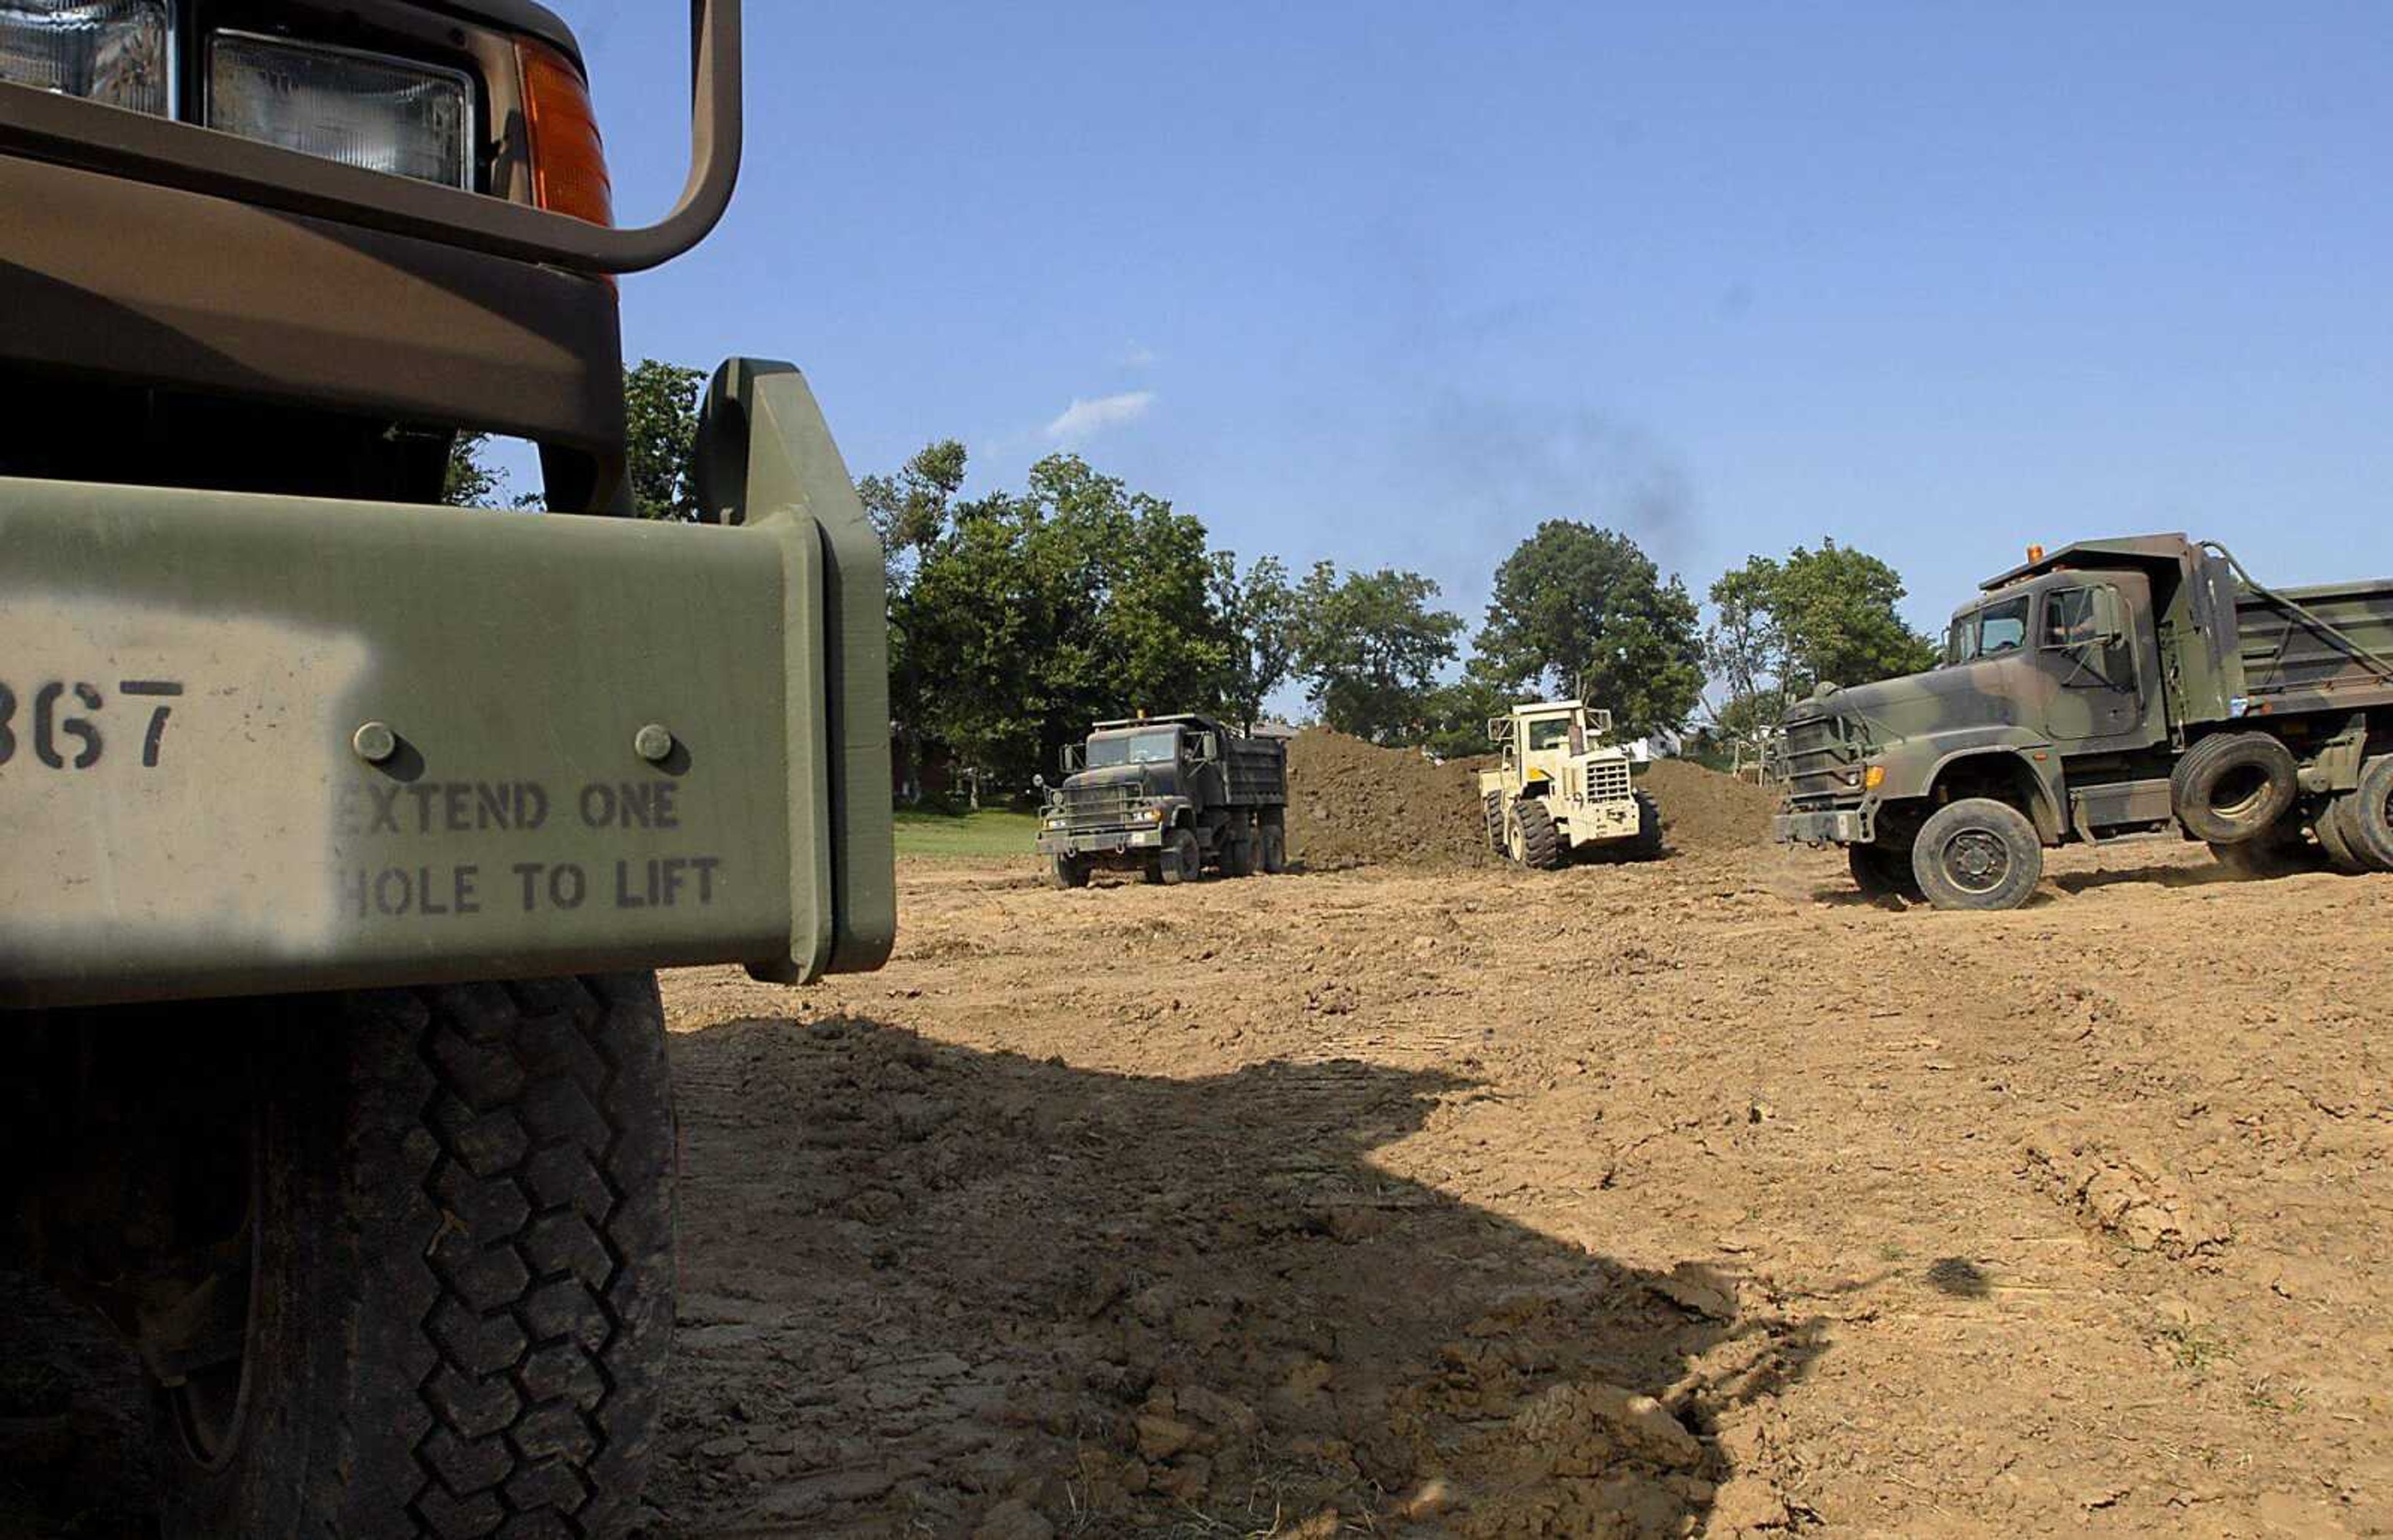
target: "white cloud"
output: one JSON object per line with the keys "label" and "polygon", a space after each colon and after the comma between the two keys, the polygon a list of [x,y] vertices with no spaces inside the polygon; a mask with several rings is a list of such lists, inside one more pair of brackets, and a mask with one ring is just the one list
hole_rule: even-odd
{"label": "white cloud", "polygon": [[1088,399],[1077,398],[1045,428],[1048,438],[1059,442],[1077,442],[1106,429],[1134,422],[1144,415],[1156,398],[1151,391],[1133,391]]}

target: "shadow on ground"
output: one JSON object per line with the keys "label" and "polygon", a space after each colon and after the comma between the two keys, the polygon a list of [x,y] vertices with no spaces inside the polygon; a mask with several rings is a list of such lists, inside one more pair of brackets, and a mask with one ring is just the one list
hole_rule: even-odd
{"label": "shadow on ground", "polygon": [[1780,1314],[1759,1285],[1691,1264],[1658,1273],[1624,1266],[1379,1169],[1372,1153],[1415,1134],[1473,1086],[1449,1077],[1344,1062],[1264,1064],[1199,1081],[1134,1077],[946,1046],[868,1020],[740,1021],[675,1038],[684,1131],[684,1329],[655,1498],[657,1535],[952,1533],[1174,1533],[1664,1534],[1787,1519],[1765,1482],[1737,1481],[1733,1452],[1709,1434],[1729,1409],[1777,1394],[1824,1351],[1821,1326]]}

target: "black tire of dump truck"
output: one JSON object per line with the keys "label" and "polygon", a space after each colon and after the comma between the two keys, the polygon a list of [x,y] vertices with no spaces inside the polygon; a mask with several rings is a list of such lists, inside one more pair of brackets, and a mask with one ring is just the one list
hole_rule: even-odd
{"label": "black tire of dump truck", "polygon": [[1091,881],[1091,866],[1086,859],[1064,855],[1055,855],[1051,859],[1051,881],[1055,887],[1066,890],[1086,888]]}
{"label": "black tire of dump truck", "polygon": [[1848,845],[1849,868],[1857,889],[1865,896],[1876,898],[1898,896],[1914,903],[1927,901],[1913,867],[1912,850],[1871,844]]}
{"label": "black tire of dump truck", "polygon": [[2035,828],[2024,814],[2008,804],[1990,798],[1968,798],[1942,807],[1925,821],[1912,849],[1914,875],[1929,902],[1937,909],[1997,910],[2015,908],[2028,901],[2043,873],[2043,850]]}
{"label": "black tire of dump truck", "polygon": [[652,973],[263,1001],[253,1136],[247,1323],[239,1363],[196,1373],[182,1389],[159,1391],[161,1505],[166,1536],[342,1536],[349,1540],[620,1534],[632,1523],[655,1436],[673,1320],[673,1128],[660,1005]]}
{"label": "black tire of dump truck", "polygon": [[1518,826],[1519,844],[1516,858],[1524,866],[1536,869],[1555,869],[1563,864],[1563,852],[1559,833],[1547,808],[1536,798],[1523,798],[1515,803],[1512,816]]}
{"label": "black tire of dump truck", "polygon": [[2298,768],[2290,750],[2280,739],[2260,731],[2212,736],[2193,745],[2170,777],[2173,805],[2185,828],[2196,838],[2219,845],[2262,837],[2292,809],[2299,795]]}
{"label": "black tire of dump truck", "polygon": [[2320,811],[2312,826],[2314,833],[2330,864],[2336,871],[2348,875],[2362,875],[2373,869],[2357,844],[2349,823],[2355,807],[2354,799],[2347,795],[2331,797]]}
{"label": "black tire of dump truck", "polygon": [[2393,754],[2375,759],[2363,770],[2356,792],[2347,800],[2349,809],[2345,826],[2347,841],[2353,848],[2353,854],[2368,861],[2378,871],[2393,871]]}
{"label": "black tire of dump truck", "polygon": [[1284,829],[1277,825],[1266,825],[1262,831],[1260,859],[1262,871],[1268,875],[1279,875],[1286,872],[1288,867]]}
{"label": "black tire of dump truck", "polygon": [[1166,884],[1175,885],[1196,881],[1201,872],[1201,853],[1195,832],[1186,829],[1171,830],[1159,857],[1159,880]]}
{"label": "black tire of dump truck", "polygon": [[1235,878],[1247,878],[1255,875],[1258,864],[1258,838],[1249,830],[1231,840],[1223,847],[1222,868],[1225,875]]}

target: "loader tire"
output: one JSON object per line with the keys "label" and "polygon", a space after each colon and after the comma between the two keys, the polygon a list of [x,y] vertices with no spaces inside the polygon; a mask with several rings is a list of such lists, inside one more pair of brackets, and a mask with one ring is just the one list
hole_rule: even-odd
{"label": "loader tire", "polygon": [[1506,854],[1506,833],[1503,795],[1497,791],[1489,791],[1484,798],[1484,836],[1489,851],[1499,855]]}
{"label": "loader tire", "polygon": [[1518,829],[1516,858],[1524,866],[1536,869],[1555,869],[1563,864],[1564,850],[1549,811],[1538,799],[1525,797],[1515,803],[1512,816]]}
{"label": "loader tire", "polygon": [[673,1318],[673,1127],[660,1004],[652,973],[305,998],[257,1003],[244,1324],[228,1347],[183,1364],[183,1384],[158,1390],[162,1532],[169,1540],[274,1535],[396,1540],[618,1536],[633,1523],[655,1436]]}
{"label": "loader tire", "polygon": [[1659,859],[1664,850],[1663,825],[1658,805],[1653,797],[1641,790],[1633,793],[1639,815],[1638,830],[1629,850],[1630,859],[1642,861]]}
{"label": "loader tire", "polygon": [[2235,843],[2263,836],[2292,809],[2299,794],[2297,765],[2285,743],[2265,732],[2250,731],[2205,737],[2190,749],[2171,776],[2172,801],[2179,820],[2195,838],[2216,844]]}

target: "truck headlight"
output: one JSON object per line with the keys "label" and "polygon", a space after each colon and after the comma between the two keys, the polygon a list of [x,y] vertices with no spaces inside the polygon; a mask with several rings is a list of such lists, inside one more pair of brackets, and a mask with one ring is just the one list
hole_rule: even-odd
{"label": "truck headlight", "polygon": [[0,0],[0,81],[160,116],[172,111],[173,37],[166,0]]}
{"label": "truck headlight", "polygon": [[351,49],[299,43],[224,30],[208,38],[206,124],[213,128],[360,168],[461,188],[472,188],[473,82],[464,72]]}

